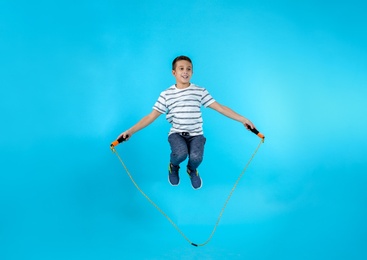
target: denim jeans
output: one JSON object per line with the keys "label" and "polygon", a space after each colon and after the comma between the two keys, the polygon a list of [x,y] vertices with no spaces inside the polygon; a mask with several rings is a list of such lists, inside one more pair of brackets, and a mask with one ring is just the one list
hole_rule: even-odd
{"label": "denim jeans", "polygon": [[168,140],[170,144],[171,148],[170,162],[175,166],[178,166],[182,162],[188,157],[189,158],[187,167],[188,167],[190,171],[195,171],[201,163],[203,159],[204,150],[204,146],[207,139],[202,135],[194,136],[184,136],[178,133],[174,133],[169,135]]}

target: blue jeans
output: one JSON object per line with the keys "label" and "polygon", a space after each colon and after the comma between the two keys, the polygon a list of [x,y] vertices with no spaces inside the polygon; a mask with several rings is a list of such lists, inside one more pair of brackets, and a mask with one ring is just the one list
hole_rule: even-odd
{"label": "blue jeans", "polygon": [[170,162],[175,166],[179,166],[180,163],[184,161],[188,157],[189,158],[187,167],[188,167],[190,171],[195,171],[201,163],[203,159],[204,150],[204,146],[207,139],[202,135],[194,136],[185,136],[178,133],[174,133],[169,135],[168,140],[170,144],[171,148]]}

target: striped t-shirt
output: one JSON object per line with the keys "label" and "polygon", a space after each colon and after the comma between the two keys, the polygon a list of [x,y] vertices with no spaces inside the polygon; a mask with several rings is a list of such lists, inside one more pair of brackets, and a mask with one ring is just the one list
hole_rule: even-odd
{"label": "striped t-shirt", "polygon": [[207,107],[215,101],[206,89],[198,86],[194,84],[190,84],[190,86],[184,89],[179,89],[174,85],[173,85],[161,93],[156,103],[154,104],[153,109],[154,109],[161,113],[166,113],[166,119],[171,124],[171,128],[169,134],[183,132],[189,132],[192,136],[204,134],[202,126],[203,122],[201,111],[201,106]]}

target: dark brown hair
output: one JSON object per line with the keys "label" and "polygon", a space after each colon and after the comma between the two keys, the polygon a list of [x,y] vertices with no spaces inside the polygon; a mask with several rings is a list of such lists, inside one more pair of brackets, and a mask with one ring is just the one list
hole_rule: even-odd
{"label": "dark brown hair", "polygon": [[172,70],[175,70],[176,64],[177,62],[181,60],[185,60],[191,63],[192,66],[192,62],[190,58],[186,56],[185,56],[182,55],[177,57],[173,60],[172,65]]}

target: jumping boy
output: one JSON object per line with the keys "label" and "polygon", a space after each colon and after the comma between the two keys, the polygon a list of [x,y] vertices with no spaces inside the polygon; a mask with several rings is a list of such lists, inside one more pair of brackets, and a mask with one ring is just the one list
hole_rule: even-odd
{"label": "jumping boy", "polygon": [[202,187],[202,182],[197,169],[203,159],[204,147],[206,140],[203,134],[203,130],[202,126],[203,122],[200,110],[201,106],[209,107],[228,117],[241,123],[248,129],[254,129],[255,127],[251,121],[227,107],[216,102],[206,89],[198,86],[190,82],[193,72],[193,65],[191,59],[186,56],[177,56],[172,63],[172,73],[176,80],[176,83],[161,93],[153,108],[152,112],[144,117],[137,123],[129,129],[119,135],[127,140],[135,133],[155,121],[160,115],[165,113],[167,121],[171,124],[168,140],[171,148],[170,161],[168,169],[169,183],[174,186],[178,185],[180,180],[179,175],[180,164],[188,157],[187,172],[190,178],[193,189],[198,189]]}

